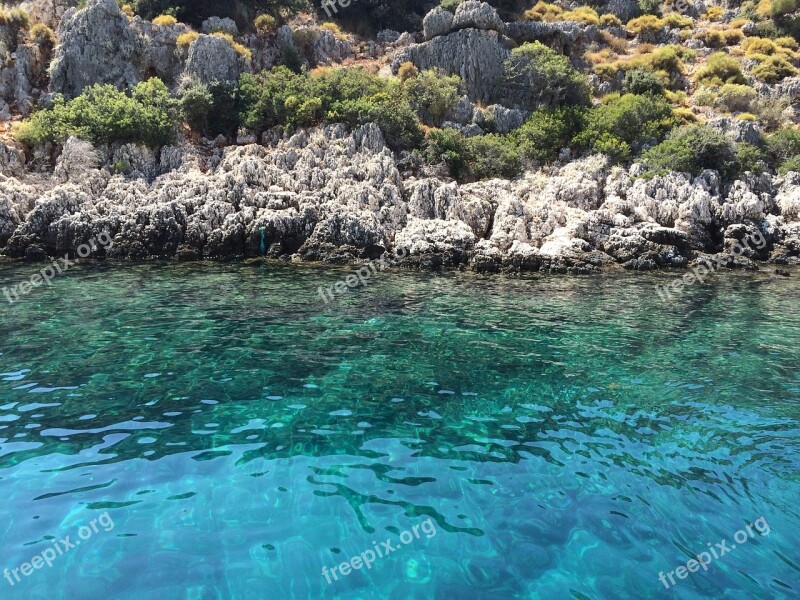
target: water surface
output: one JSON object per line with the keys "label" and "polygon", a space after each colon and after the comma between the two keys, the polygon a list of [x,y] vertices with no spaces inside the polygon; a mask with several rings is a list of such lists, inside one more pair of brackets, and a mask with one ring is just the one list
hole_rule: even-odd
{"label": "water surface", "polygon": [[[123,599],[376,599],[797,598],[800,594],[800,457],[800,308],[796,281],[763,274],[720,274],[663,305],[653,290],[670,276],[634,274],[516,279],[458,274],[381,273],[326,306],[316,290],[340,281],[350,269],[262,264],[96,264],[75,267],[12,305],[0,306],[0,422],[1,568],[13,569],[107,512],[113,523],[12,587],[0,577],[1,598]],[[670,571],[763,516],[770,529],[666,590],[658,573]],[[328,585],[321,568],[330,568],[388,539],[400,549]],[[20,283],[40,268],[31,265],[0,263],[0,286]],[[429,519],[436,533],[401,545],[397,536]]]}

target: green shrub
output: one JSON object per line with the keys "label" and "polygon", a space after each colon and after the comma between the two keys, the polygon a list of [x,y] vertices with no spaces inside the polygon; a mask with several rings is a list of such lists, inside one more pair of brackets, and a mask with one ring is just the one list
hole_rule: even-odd
{"label": "green shrub", "polygon": [[462,0],[442,0],[439,6],[444,10],[454,13],[459,5],[464,1]]}
{"label": "green shrub", "polygon": [[317,75],[297,74],[284,67],[277,67],[257,75],[244,74],[240,82],[240,120],[242,125],[254,131],[260,131],[277,125],[294,127],[314,125],[324,120],[360,125],[373,121],[380,126],[389,145],[396,149],[417,147],[422,141],[422,131],[418,120],[407,99],[399,82],[385,79],[359,68],[343,68],[323,71]]}
{"label": "green shrub", "polygon": [[593,145],[592,150],[608,156],[615,162],[620,162],[628,159],[631,155],[631,148],[630,144],[604,131],[596,140]]}
{"label": "green shrub", "polygon": [[661,14],[661,8],[662,0],[638,0],[638,4],[639,8],[643,14],[650,15],[655,15],[657,16]]}
{"label": "green shrub", "polygon": [[271,15],[265,14],[259,14],[254,21],[254,26],[258,32],[263,34],[272,33],[276,31],[278,27],[278,22],[276,18]]}
{"label": "green shrub", "polygon": [[790,171],[800,172],[800,154],[780,164],[777,171],[780,175],[784,175]]}
{"label": "green shrub", "polygon": [[519,153],[512,136],[489,134],[468,138],[453,129],[437,130],[428,131],[424,154],[427,160],[434,164],[441,162],[447,164],[452,176],[461,181],[474,181],[496,177],[510,178],[520,173],[521,165]]}
{"label": "green shrub", "polygon": [[469,161],[467,146],[467,138],[455,129],[448,128],[444,129],[432,129],[427,134],[424,149],[424,155],[427,161],[431,164],[445,163],[453,177],[460,181],[464,179],[468,173]]}
{"label": "green shrub", "polygon": [[304,64],[304,60],[299,51],[292,45],[286,45],[282,50],[282,65],[289,69],[291,71],[298,74],[303,73]]}
{"label": "green shrub", "polygon": [[45,24],[37,23],[28,31],[28,36],[31,41],[42,48],[50,50],[56,45],[57,39],[53,30]]}
{"label": "green shrub", "polygon": [[510,136],[505,136],[494,134],[488,134],[467,139],[472,159],[470,166],[470,174],[473,179],[478,180],[496,177],[511,178],[518,174],[521,166],[519,153]]}
{"label": "green shrub", "polygon": [[639,68],[630,71],[626,71],[623,81],[623,90],[628,93],[635,94],[645,94],[662,95],[664,91],[664,86],[660,79],[651,71],[643,68]]}
{"label": "green shrub", "polygon": [[569,145],[573,137],[579,132],[583,125],[585,113],[584,109],[573,107],[565,107],[557,109],[540,109],[534,112],[520,128],[514,134],[521,154],[526,158],[541,164],[547,163],[556,159],[560,149]]}
{"label": "green shrub", "polygon": [[237,131],[239,123],[238,114],[238,85],[227,82],[213,82],[207,85],[195,80],[183,90],[180,100],[180,113],[185,122],[194,130],[208,137],[213,137],[220,134],[231,135]]}
{"label": "green shrub", "polygon": [[398,90],[393,90],[354,100],[345,100],[334,103],[326,115],[329,120],[342,121],[354,126],[363,125],[369,123],[376,123],[380,128],[388,145],[395,150],[418,148],[423,140],[423,133],[416,115],[409,105],[401,96]]}
{"label": "green shrub", "polygon": [[698,85],[713,86],[718,86],[728,83],[740,84],[745,85],[747,81],[742,72],[740,63],[737,59],[723,52],[717,52],[710,56],[705,66],[698,70],[695,76],[695,80]]}
{"label": "green shrub", "polygon": [[764,152],[759,148],[750,144],[742,142],[736,145],[735,158],[735,173],[739,174],[748,171],[759,174],[766,170],[766,164],[764,160]]}
{"label": "green shrub", "polygon": [[796,75],[798,71],[783,55],[772,55],[767,58],[763,62],[752,69],[753,76],[767,83],[775,83],[787,77]]}
{"label": "green shrub", "polygon": [[526,110],[544,107],[554,108],[565,104],[578,105],[589,104],[589,85],[586,77],[572,67],[567,57],[536,41],[532,43],[526,43],[512,51],[511,56],[504,65],[504,82],[500,90],[501,103],[510,106],[517,106]]}
{"label": "green shrub", "polygon": [[725,84],[719,88],[716,99],[716,104],[728,112],[735,112],[750,111],[757,97],[757,92],[749,86],[737,84]]}
{"label": "green shrub", "polygon": [[445,117],[455,106],[460,96],[459,90],[461,81],[458,76],[449,76],[435,70],[425,70],[412,77],[407,78],[402,84],[403,91],[411,107],[417,114],[423,122],[434,125],[439,125]]}
{"label": "green shrub", "polygon": [[141,143],[154,147],[169,143],[173,140],[176,117],[176,102],[170,97],[167,87],[159,80],[154,78],[134,86],[129,95],[110,85],[94,85],[85,89],[81,96],[69,101],[60,95],[55,98],[51,108],[39,111],[16,128],[15,137],[31,147],[46,142],[62,143],[71,135],[97,143]]}
{"label": "green shrub", "polygon": [[624,154],[622,142],[634,151],[646,143],[652,143],[660,140],[673,123],[672,108],[664,98],[652,95],[642,95],[626,94],[589,111],[587,117],[587,126],[574,140],[579,146],[597,151],[605,151],[611,144],[620,149],[616,154]]}
{"label": "green shrub", "polygon": [[727,137],[718,130],[705,125],[686,125],[673,130],[665,140],[645,153],[643,158],[649,174],[658,174],[670,171],[683,171],[696,176],[705,169],[716,169],[725,179],[736,172],[735,146]]}
{"label": "green shrub", "polygon": [[771,8],[770,12],[773,17],[780,17],[794,12],[797,8],[797,0],[771,0]]}
{"label": "green shrub", "polygon": [[783,163],[799,155],[800,155],[800,130],[787,127],[778,131],[767,137],[766,144],[771,156],[776,163]]}

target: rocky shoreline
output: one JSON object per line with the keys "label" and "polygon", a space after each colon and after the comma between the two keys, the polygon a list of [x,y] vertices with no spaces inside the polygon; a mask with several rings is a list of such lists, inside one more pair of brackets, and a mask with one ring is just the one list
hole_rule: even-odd
{"label": "rocky shoreline", "polygon": [[[800,174],[750,176],[724,185],[717,173],[709,170],[694,178],[676,172],[644,180],[636,163],[627,169],[610,165],[602,154],[536,171],[514,180],[497,179],[460,185],[406,156],[401,164],[374,124],[350,131],[341,123],[263,139],[261,143],[205,149],[187,145],[163,147],[158,154],[133,144],[116,148],[112,157],[103,157],[103,150],[73,138],[66,143],[52,177],[33,178],[24,173],[12,147],[0,147],[4,159],[0,185],[0,252],[7,257],[35,260],[72,253],[82,244],[106,231],[113,239],[113,246],[96,257],[118,259],[174,258],[180,260],[265,257],[312,261],[347,262],[405,254],[399,265],[427,268],[466,268],[481,272],[525,272],[587,273],[615,266],[633,270],[684,268],[713,260],[727,268],[756,269],[760,262],[778,266],[800,263]],[[126,160],[131,172],[113,175],[106,166],[112,160]],[[764,243],[733,251],[747,237],[763,236]]]}

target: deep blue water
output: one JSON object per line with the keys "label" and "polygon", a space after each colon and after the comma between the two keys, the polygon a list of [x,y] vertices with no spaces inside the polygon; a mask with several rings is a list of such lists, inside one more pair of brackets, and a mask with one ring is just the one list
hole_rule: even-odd
{"label": "deep blue water", "polygon": [[[350,269],[265,264],[123,265],[77,266],[11,305],[0,297],[0,469],[2,565],[15,585],[0,578],[0,599],[441,599],[800,598],[800,426],[800,304],[796,280],[761,274],[721,274],[664,305],[653,290],[671,276],[635,274],[514,279],[453,274],[381,273],[326,306],[316,290],[345,278]],[[737,547],[666,589],[660,578],[723,540]],[[16,582],[12,571],[67,537],[82,542]],[[387,541],[399,549],[343,576],[340,564]],[[0,263],[0,287],[20,283],[39,269],[34,265]],[[739,529],[748,539],[735,544]]]}

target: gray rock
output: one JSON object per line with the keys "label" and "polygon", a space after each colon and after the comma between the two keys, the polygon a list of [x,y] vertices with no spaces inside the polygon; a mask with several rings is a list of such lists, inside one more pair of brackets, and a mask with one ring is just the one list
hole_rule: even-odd
{"label": "gray rock", "polygon": [[403,32],[394,44],[395,47],[400,48],[404,48],[416,43],[415,37],[412,33],[408,32]]}
{"label": "gray rock", "polygon": [[448,74],[459,75],[464,83],[468,97],[474,101],[487,101],[495,92],[496,86],[503,74],[503,64],[510,54],[510,51],[497,32],[472,29],[463,29],[401,50],[392,61],[392,69],[394,73],[404,61],[410,61],[421,70],[437,68]]}
{"label": "gray rock", "polygon": [[222,18],[213,16],[202,22],[202,32],[208,34],[219,32],[229,33],[235,37],[239,35],[239,31],[235,21],[229,18]]}
{"label": "gray rock", "polygon": [[4,141],[0,139],[0,173],[7,176],[20,174],[23,170],[25,165],[25,156],[23,151],[13,146],[7,145]]}
{"label": "gray rock", "polygon": [[452,29],[454,17],[452,13],[439,7],[436,7],[425,15],[423,22],[423,31],[426,41],[435,37],[449,33]]}
{"label": "gray rock", "polygon": [[143,78],[142,66],[146,49],[146,43],[132,25],[115,0],[89,0],[88,7],[82,10],[71,9],[66,12],[57,32],[59,41],[55,49],[51,70],[50,90],[72,96],[79,95],[86,86],[98,83],[108,83],[124,88],[139,82]]}
{"label": "gray rock", "polygon": [[96,170],[100,163],[100,155],[93,145],[89,142],[71,136],[67,140],[59,157],[55,168],[54,175],[60,182],[65,183],[74,179],[79,179],[85,175],[89,170]]}
{"label": "gray rock", "polygon": [[719,130],[736,143],[743,142],[756,146],[762,144],[762,133],[756,122],[742,120],[732,117],[718,117],[708,121],[708,125]]}
{"label": "gray rock", "polygon": [[451,121],[464,125],[468,124],[473,120],[473,116],[475,109],[474,105],[467,96],[461,96],[454,107],[451,111],[449,116]]}
{"label": "gray rock", "polygon": [[393,30],[389,29],[385,29],[378,32],[376,36],[377,41],[382,44],[391,44],[397,41],[401,34],[400,32]]}
{"label": "gray rock", "polygon": [[43,23],[51,27],[55,27],[68,9],[77,6],[80,0],[25,0],[19,6],[28,13],[33,23]]}
{"label": "gray rock", "polygon": [[526,116],[524,112],[518,109],[510,109],[498,104],[494,104],[486,108],[484,112],[484,122],[491,131],[496,133],[505,134],[519,127],[524,123]]}
{"label": "gray rock", "polygon": [[791,77],[783,80],[775,86],[778,95],[787,97],[789,99],[793,102],[800,101],[800,77]]}
{"label": "gray rock", "polygon": [[239,75],[239,62],[237,54],[228,41],[223,38],[202,34],[190,45],[186,68],[187,73],[205,83],[210,83],[215,81],[228,82],[238,81]]}
{"label": "gray rock", "polygon": [[636,0],[610,0],[606,6],[606,11],[616,16],[624,23],[626,23],[633,18],[637,17],[641,12]]}
{"label": "gray rock", "polygon": [[324,65],[341,62],[345,59],[353,55],[352,47],[346,39],[338,39],[330,30],[317,30],[317,36],[311,47],[311,54],[310,58],[315,65]]}
{"label": "gray rock", "polygon": [[473,28],[487,30],[493,30],[503,34],[505,26],[495,9],[489,4],[475,0],[466,0],[459,5],[456,9],[452,24],[453,29]]}
{"label": "gray rock", "polygon": [[589,44],[594,41],[598,30],[593,26],[588,27],[572,21],[548,22],[525,21],[521,22],[506,23],[505,34],[519,44],[527,42],[540,41],[546,45],[564,54],[573,55],[580,52],[579,48]]}

